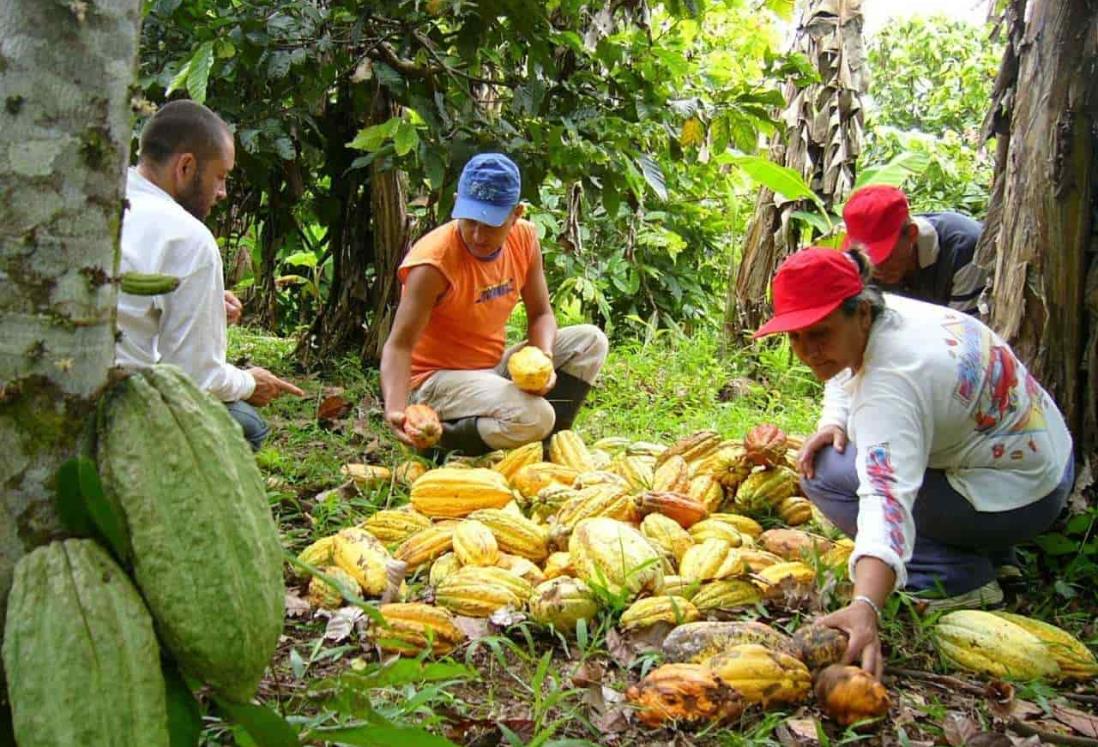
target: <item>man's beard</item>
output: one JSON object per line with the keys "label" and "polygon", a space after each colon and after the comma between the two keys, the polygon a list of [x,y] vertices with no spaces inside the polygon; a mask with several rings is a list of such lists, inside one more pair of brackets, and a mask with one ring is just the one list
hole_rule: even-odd
{"label": "man's beard", "polygon": [[204,198],[202,191],[202,177],[204,169],[199,165],[194,176],[191,181],[177,196],[177,202],[188,212],[200,221],[204,221],[208,215],[212,206]]}

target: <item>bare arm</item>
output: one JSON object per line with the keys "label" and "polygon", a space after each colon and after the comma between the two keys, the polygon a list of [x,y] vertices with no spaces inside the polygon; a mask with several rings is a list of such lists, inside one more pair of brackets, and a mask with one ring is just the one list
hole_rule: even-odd
{"label": "bare arm", "polygon": [[[532,259],[527,279],[522,292],[522,296],[528,319],[527,336],[528,343],[543,350],[551,360],[557,332],[557,325],[551,304],[544,271],[540,247],[535,247],[535,255]],[[556,371],[554,370],[544,390],[536,394],[544,395],[556,385]]]}
{"label": "bare arm", "polygon": [[441,272],[427,264],[410,269],[389,337],[383,348],[381,362],[381,384],[386,420],[399,439],[408,444],[412,443],[403,432],[404,412],[407,404],[410,380],[412,351],[428,322],[433,308],[439,297],[446,291],[448,284]]}
{"label": "bare arm", "polygon": [[[884,663],[879,632],[879,623],[875,610],[869,605],[856,599],[847,606],[823,618],[821,623],[845,631],[849,636],[848,646],[844,659],[846,663],[858,662],[864,670],[881,679]],[[879,609],[883,609],[884,604],[896,580],[895,572],[888,564],[878,558],[866,555],[859,559],[855,571],[855,585],[853,597],[864,596],[869,598]]]}

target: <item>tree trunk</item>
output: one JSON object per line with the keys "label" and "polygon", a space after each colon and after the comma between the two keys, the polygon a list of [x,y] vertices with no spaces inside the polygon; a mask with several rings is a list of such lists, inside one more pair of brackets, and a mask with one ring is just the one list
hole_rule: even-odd
{"label": "tree trunk", "polygon": [[[786,131],[773,137],[769,159],[799,172],[829,210],[842,202],[853,186],[856,161],[861,149],[863,115],[860,100],[865,90],[861,0],[810,0],[804,11],[792,50],[812,59],[822,80],[801,90],[789,81],[784,90],[787,107],[780,117]],[[800,248],[801,230],[792,217],[793,211],[814,209],[805,201],[792,201],[763,187],[758,194],[755,212],[749,224],[739,268],[727,300],[725,320],[726,342],[738,347],[740,336],[757,328],[767,314],[769,285],[776,267],[784,257]]]}
{"label": "tree trunk", "polygon": [[1010,8],[1015,20],[986,129],[999,137],[995,178],[988,218],[978,249],[980,261],[994,272],[990,324],[1015,348],[1030,370],[1057,401],[1074,435],[1081,456],[1093,465],[1098,431],[1098,228],[1092,218],[1098,206],[1095,187],[1098,171],[1095,127],[1098,114],[1098,6],[1083,0],[1032,0],[1026,18],[1024,3],[1017,1]]}
{"label": "tree trunk", "polygon": [[4,617],[14,564],[26,551],[58,535],[61,529],[52,500],[58,467],[78,452],[86,419],[107,382],[113,364],[118,247],[124,178],[132,132],[129,98],[134,75],[140,18],[138,0],[98,0],[94,3],[67,3],[38,0],[0,0],[0,86],[6,102],[0,113],[0,483],[0,618]]}

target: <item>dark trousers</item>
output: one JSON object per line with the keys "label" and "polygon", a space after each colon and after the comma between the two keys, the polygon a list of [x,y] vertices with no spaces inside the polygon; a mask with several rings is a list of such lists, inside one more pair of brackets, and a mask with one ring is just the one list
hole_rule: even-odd
{"label": "dark trousers", "polygon": [[[1063,509],[1074,478],[1073,460],[1069,460],[1059,485],[1047,495],[1028,505],[1002,512],[980,512],[951,486],[942,470],[927,469],[913,508],[916,535],[912,558],[907,563],[909,592],[943,588],[948,595],[958,595],[980,587],[995,578],[995,565],[1012,552],[1013,545],[1032,539],[1050,527]],[[804,493],[838,528],[851,537],[856,536],[859,501],[857,493],[859,482],[855,464],[856,448],[850,443],[843,454],[828,446],[817,453],[814,478],[800,480]]]}
{"label": "dark trousers", "polygon": [[225,403],[226,408],[235,421],[242,427],[244,436],[254,451],[258,451],[270,431],[268,424],[264,421],[255,408],[243,400]]}

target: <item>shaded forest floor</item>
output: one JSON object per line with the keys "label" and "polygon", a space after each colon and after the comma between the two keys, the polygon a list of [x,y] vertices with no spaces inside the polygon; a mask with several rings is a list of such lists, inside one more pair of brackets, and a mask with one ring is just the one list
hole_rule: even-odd
{"label": "shaded forest floor", "polygon": [[[300,727],[308,744],[327,744],[323,730],[370,723],[369,731],[341,732],[339,744],[432,744],[404,730],[415,725],[465,745],[822,744],[1037,744],[1050,739],[1066,744],[1098,744],[1098,690],[1094,685],[1058,688],[1039,683],[992,684],[942,668],[926,633],[934,617],[921,615],[910,603],[894,597],[885,612],[884,635],[889,667],[884,681],[894,700],[888,719],[860,733],[835,726],[810,705],[787,711],[747,712],[738,724],[687,732],[650,731],[637,724],[624,701],[624,690],[660,662],[658,629],[639,637],[622,636],[603,617],[581,641],[554,638],[527,620],[469,623],[469,644],[442,661],[382,660],[361,634],[368,621],[351,608],[333,617],[317,617],[300,602],[304,590],[290,575],[286,635],[260,696]],[[353,461],[393,467],[408,456],[384,430],[376,371],[363,371],[355,359],[336,361],[322,377],[294,373],[291,341],[233,329],[230,357],[264,366],[295,381],[307,391],[307,398],[279,400],[267,412],[274,434],[258,456],[286,549],[295,553],[312,541],[358,522],[376,510],[405,503],[408,494],[397,484],[359,491],[346,484],[338,468]],[[766,349],[753,360],[738,354],[721,361],[714,338],[704,336],[616,346],[576,429],[589,441],[611,435],[664,442],[706,427],[734,437],[759,422],[774,422],[790,433],[811,433],[821,389],[806,370],[792,363],[787,349]],[[1059,624],[1093,646],[1098,637],[1096,578],[1056,574],[1034,546],[1021,550],[1026,582],[1010,608]],[[842,604],[833,588],[798,611],[758,608],[736,614],[792,631],[804,616]],[[317,420],[319,403],[332,394],[347,402],[346,412],[331,420]],[[232,744],[221,722],[211,721],[205,736],[210,744]],[[413,596],[426,586],[425,578],[413,577],[409,585]]]}

